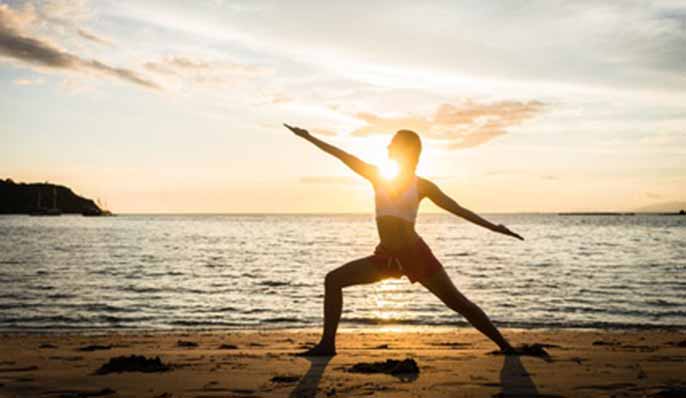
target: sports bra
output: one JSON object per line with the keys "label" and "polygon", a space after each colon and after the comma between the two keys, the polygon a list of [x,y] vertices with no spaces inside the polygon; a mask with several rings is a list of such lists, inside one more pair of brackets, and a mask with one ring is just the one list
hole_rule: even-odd
{"label": "sports bra", "polygon": [[392,182],[382,181],[374,185],[375,195],[376,218],[384,216],[393,216],[414,223],[416,219],[419,204],[417,184],[417,177],[415,177],[408,185],[404,192],[398,192],[393,197],[390,191]]}

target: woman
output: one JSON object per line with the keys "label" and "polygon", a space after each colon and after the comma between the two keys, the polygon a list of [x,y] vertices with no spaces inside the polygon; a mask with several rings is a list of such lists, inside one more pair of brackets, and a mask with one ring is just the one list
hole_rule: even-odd
{"label": "woman", "polygon": [[383,178],[377,168],[340,149],[314,137],[307,130],[283,124],[298,136],[305,139],[327,153],[339,159],[358,174],[367,179],[375,187],[376,221],[380,242],[373,255],[350,262],[328,273],[325,279],[324,320],[323,334],[319,343],[308,351],[298,354],[305,356],[331,356],[336,354],[335,337],[342,310],[342,289],[349,286],[373,283],[388,278],[398,278],[405,274],[412,283],[418,281],[449,307],[462,315],[477,329],[493,341],[505,354],[514,352],[513,348],[492,323],[486,314],[475,304],[466,298],[454,285],[441,264],[435,257],[428,246],[416,232],[414,227],[419,202],[426,197],[442,208],[473,223],[493,231],[523,240],[523,238],[503,225],[494,225],[471,211],[462,207],[430,181],[416,176],[415,171],[421,152],[421,140],[415,132],[408,130],[400,130],[394,135],[388,148],[388,157],[398,164],[398,175],[391,180]]}

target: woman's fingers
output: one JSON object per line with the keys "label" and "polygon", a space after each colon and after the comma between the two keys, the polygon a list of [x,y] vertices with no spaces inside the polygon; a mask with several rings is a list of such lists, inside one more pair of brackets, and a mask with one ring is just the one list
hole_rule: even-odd
{"label": "woman's fingers", "polygon": [[516,233],[508,229],[509,235],[516,238],[522,240],[523,242],[524,238],[523,237]]}
{"label": "woman's fingers", "polygon": [[308,133],[307,130],[298,127],[287,125],[289,124],[283,123],[283,125],[297,135],[302,136]]}
{"label": "woman's fingers", "polygon": [[512,231],[504,225],[500,224],[499,227],[501,231],[501,232],[505,234],[521,240],[524,240],[524,238],[518,234]]}

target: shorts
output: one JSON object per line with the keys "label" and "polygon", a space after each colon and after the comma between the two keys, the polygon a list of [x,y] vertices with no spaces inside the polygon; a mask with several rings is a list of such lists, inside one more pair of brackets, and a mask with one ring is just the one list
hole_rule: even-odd
{"label": "shorts", "polygon": [[392,278],[399,278],[404,275],[413,283],[417,281],[421,281],[439,271],[443,269],[442,265],[434,255],[424,240],[418,237],[415,246],[398,251],[392,251],[380,244],[376,248],[371,260],[374,265],[377,266],[384,276]]}

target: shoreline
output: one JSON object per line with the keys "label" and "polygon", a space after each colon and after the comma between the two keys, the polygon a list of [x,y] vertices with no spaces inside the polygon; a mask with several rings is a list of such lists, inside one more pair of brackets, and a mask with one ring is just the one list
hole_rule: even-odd
{"label": "shoreline", "polygon": [[[3,342],[0,348],[0,397],[29,396],[58,397],[112,396],[121,397],[342,397],[367,395],[393,397],[516,396],[537,397],[647,397],[686,386],[683,370],[686,363],[686,333],[670,331],[593,331],[504,329],[503,333],[516,345],[538,343],[543,345],[549,357],[493,355],[495,345],[473,329],[462,328],[449,331],[341,331],[338,336],[338,355],[331,358],[305,358],[292,355],[311,346],[319,338],[319,330],[218,331],[206,332],[173,330],[160,333],[48,334],[2,334]],[[150,359],[158,357],[165,368],[159,371],[97,374],[114,357],[140,355]],[[408,375],[357,373],[350,370],[359,364],[390,360],[415,360],[420,373]]]}
{"label": "shoreline", "polygon": [[[112,328],[108,327],[98,328],[69,328],[65,329],[53,328],[0,328],[0,336],[66,336],[73,335],[78,336],[125,335],[147,334],[154,335],[173,335],[181,333],[189,333],[203,335],[229,334],[234,333],[254,334],[261,333],[320,333],[322,325],[304,327],[298,326],[229,328],[225,327],[209,328],[198,327],[188,328],[177,327],[163,328]],[[495,324],[499,329],[522,333],[530,332],[534,333],[545,332],[549,333],[566,332],[576,332],[591,333],[598,332],[611,334],[616,333],[686,333],[686,325],[648,325],[597,327],[569,326],[570,327],[550,326],[522,327]],[[379,324],[378,325],[343,326],[338,328],[339,333],[359,334],[370,333],[388,333],[392,334],[405,333],[438,333],[467,332],[475,330],[471,325],[444,326],[434,325]]]}

